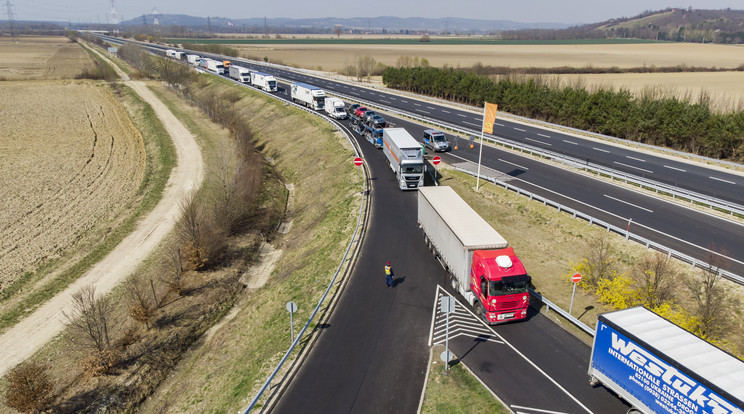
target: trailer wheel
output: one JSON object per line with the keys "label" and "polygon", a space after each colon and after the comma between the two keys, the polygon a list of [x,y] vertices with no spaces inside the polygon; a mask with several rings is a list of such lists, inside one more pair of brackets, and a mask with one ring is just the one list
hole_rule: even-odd
{"label": "trailer wheel", "polygon": [[642,411],[634,407],[631,407],[627,412],[627,414],[645,414]]}

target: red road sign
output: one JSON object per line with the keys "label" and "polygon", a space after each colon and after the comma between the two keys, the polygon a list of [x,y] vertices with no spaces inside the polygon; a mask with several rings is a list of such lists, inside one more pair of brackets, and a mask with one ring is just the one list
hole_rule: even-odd
{"label": "red road sign", "polygon": [[432,160],[432,164],[436,166],[437,165],[441,162],[441,158],[438,156],[434,156]]}
{"label": "red road sign", "polygon": [[580,273],[576,273],[572,275],[571,279],[573,283],[577,283],[581,281],[582,276]]}
{"label": "red road sign", "polygon": [[355,166],[360,166],[364,163],[363,162],[362,158],[358,157],[356,157],[353,162]]}

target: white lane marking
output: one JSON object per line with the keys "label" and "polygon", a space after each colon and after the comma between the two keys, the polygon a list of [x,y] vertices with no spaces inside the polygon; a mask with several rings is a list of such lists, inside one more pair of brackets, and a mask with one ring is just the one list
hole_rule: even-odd
{"label": "white lane marking", "polygon": [[427,106],[428,109],[436,110],[436,108],[431,106]]}
{"label": "white lane marking", "polygon": [[[511,405],[512,408],[529,410],[531,412],[537,412],[551,414],[567,414],[567,413],[549,410],[539,409],[531,407],[527,407],[516,405]],[[528,413],[523,413],[526,414]]]}
{"label": "white lane marking", "polygon": [[[491,326],[487,325],[469,309],[461,303],[459,299],[455,298],[457,304],[469,313],[473,318],[478,320],[484,327],[492,332],[494,337],[498,338],[502,342],[537,371],[552,383],[572,400],[589,414],[594,414],[589,408],[582,404],[579,400],[544,371],[536,364],[498,333]],[[443,294],[449,295],[450,294],[439,285],[437,285],[437,291],[435,297],[434,307],[435,309],[439,307],[439,300],[438,300],[441,290]],[[433,331],[434,324],[432,321],[432,333]],[[436,315],[434,311],[432,315]]]}
{"label": "white lane marking", "polygon": [[441,110],[441,112],[448,113],[450,113],[450,111],[445,110]]}
{"label": "white lane marking", "polygon": [[478,124],[477,124],[465,121],[461,121],[465,124],[473,125],[474,126],[479,127],[482,125]]}
{"label": "white lane marking", "polygon": [[626,167],[635,169],[649,173],[653,173],[653,171],[630,165],[614,161],[615,164],[621,165]]}
{"label": "white lane marking", "polygon": [[604,196],[611,199],[631,206],[640,209],[644,210],[648,212],[653,213],[653,210],[633,204],[629,202],[604,194]]}
{"label": "white lane marking", "polygon": [[465,115],[460,113],[456,114],[461,117],[468,117]]}
{"label": "white lane marking", "polygon": [[666,168],[676,170],[682,172],[686,172],[686,170],[679,168],[666,165],[663,166]]}
{"label": "white lane marking", "polygon": [[602,148],[593,147],[593,149],[598,151],[607,153],[611,152],[609,150],[601,149]]}
{"label": "white lane marking", "polygon": [[711,179],[727,183],[735,185],[737,183],[735,182],[719,178],[713,177],[714,176],[709,176]]}
{"label": "white lane marking", "polygon": [[494,126],[495,125],[503,127],[506,125],[503,124],[494,122]]}
{"label": "white lane marking", "polygon": [[529,170],[529,168],[519,165],[515,163],[511,162],[499,158],[496,160],[503,162],[517,167],[524,170]]}
{"label": "white lane marking", "polygon": [[536,135],[546,138],[551,138],[550,136],[543,134],[539,133]]}
{"label": "white lane marking", "polygon": [[397,100],[397,98],[393,96],[391,96],[390,99],[393,100]]}
{"label": "white lane marking", "polygon": [[405,103],[409,103],[408,102],[407,100],[401,99],[401,102]]}
{"label": "white lane marking", "polygon": [[[527,182],[517,177],[513,177],[513,181],[520,181],[524,183],[547,192],[574,202],[594,209],[627,222],[628,217],[623,217],[616,214],[593,205],[559,193],[555,191],[542,186]],[[633,223],[634,226],[639,226],[656,233],[674,240],[680,243],[688,245],[708,253],[721,254],[706,247],[701,246],[651,227],[640,223]],[[718,219],[723,220],[734,225],[741,225],[740,223],[732,221],[716,216],[704,213],[714,219]],[[742,261],[730,256],[722,256],[723,258],[739,264],[744,265],[744,261]],[[465,158],[451,153],[450,156],[460,159],[465,162],[473,162]],[[680,205],[666,200],[657,198],[656,200],[662,201],[676,207],[680,207]],[[682,205],[682,208],[698,213],[701,212]]]}
{"label": "white lane marking", "polygon": [[422,106],[418,103],[415,103],[414,101],[414,105],[417,106]]}
{"label": "white lane marking", "polygon": [[549,146],[552,146],[552,144],[548,143],[538,140],[529,138],[525,138],[525,140],[533,141],[534,142]]}
{"label": "white lane marking", "polygon": [[525,129],[521,129],[516,127],[513,127],[513,129],[521,132],[526,132]]}
{"label": "white lane marking", "polygon": [[423,110],[419,109],[416,109],[417,112],[425,113],[426,114],[430,114],[430,112],[428,111]]}
{"label": "white lane marking", "polygon": [[642,162],[646,162],[646,160],[630,156],[627,156],[625,157],[631,159]]}
{"label": "white lane marking", "polygon": [[574,142],[566,140],[562,140],[563,142],[574,145],[578,145],[578,143],[576,142]]}

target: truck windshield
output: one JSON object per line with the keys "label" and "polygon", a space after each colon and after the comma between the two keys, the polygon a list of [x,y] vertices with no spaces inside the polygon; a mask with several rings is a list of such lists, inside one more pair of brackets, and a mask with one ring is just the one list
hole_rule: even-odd
{"label": "truck windshield", "polygon": [[405,165],[401,165],[401,171],[402,173],[413,174],[423,173],[424,171],[424,165],[422,164],[403,164]]}
{"label": "truck windshield", "polygon": [[276,86],[276,81],[268,81],[268,84],[271,89],[275,88]]}
{"label": "truck windshield", "polygon": [[490,281],[488,291],[489,296],[509,295],[527,292],[531,281],[531,277],[527,275],[521,275],[517,276],[513,276],[505,277],[498,281]]}

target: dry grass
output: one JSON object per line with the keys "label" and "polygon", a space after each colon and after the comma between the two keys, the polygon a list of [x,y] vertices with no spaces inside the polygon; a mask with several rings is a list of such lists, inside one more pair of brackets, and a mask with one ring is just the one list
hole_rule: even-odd
{"label": "dry grass", "polygon": [[143,139],[109,89],[96,83],[84,81],[40,81],[36,82],[0,82],[0,114],[0,134],[3,138],[0,148],[0,158],[8,161],[0,163],[0,185],[4,195],[0,200],[0,266],[0,283],[5,288],[26,272],[33,272],[40,264],[60,257],[71,251],[106,237],[107,228],[127,210],[142,181],[145,169],[145,153]]}
{"label": "dry grass", "polygon": [[0,63],[0,79],[7,80],[66,79],[73,78],[87,69],[91,69],[94,65],[88,54],[76,43],[71,42],[65,37],[18,37],[14,38],[0,37],[0,55],[2,59]]}

